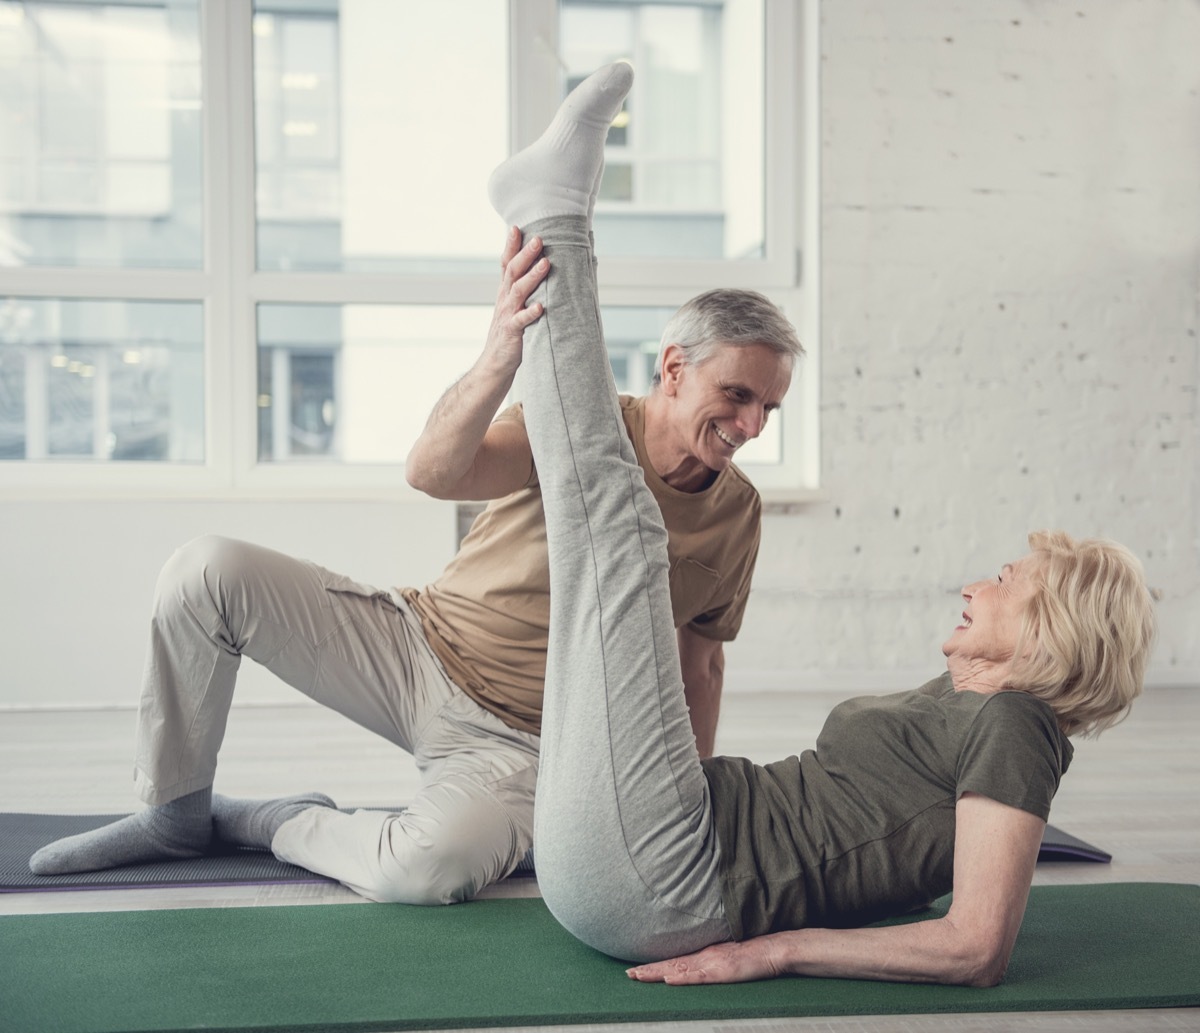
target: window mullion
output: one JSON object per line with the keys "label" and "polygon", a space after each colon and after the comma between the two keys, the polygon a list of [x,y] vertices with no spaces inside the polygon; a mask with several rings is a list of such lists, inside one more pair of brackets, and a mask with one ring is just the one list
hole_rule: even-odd
{"label": "window mullion", "polygon": [[108,299],[117,300],[195,300],[204,296],[210,288],[210,276],[202,271],[104,268],[54,267],[7,267],[0,270],[0,288],[6,295],[32,297]]}
{"label": "window mullion", "polygon": [[510,152],[514,153],[537,138],[553,118],[558,106],[559,85],[562,74],[562,63],[558,53],[558,0],[509,0],[510,20],[509,42],[510,64]]}
{"label": "window mullion", "polygon": [[257,366],[252,281],[255,271],[255,210],[253,36],[253,7],[244,0],[204,0],[207,176],[206,263],[214,286],[206,299],[206,343],[208,386],[206,405],[207,440],[211,449],[210,464],[220,472],[221,480],[234,488],[253,464],[257,453],[255,396]]}
{"label": "window mullion", "polygon": [[791,0],[767,0],[765,8],[765,153],[764,157],[766,218],[765,257],[772,283],[791,285],[797,280],[797,244],[795,233],[797,219],[799,174],[797,135],[797,95],[800,81],[795,42],[800,28],[797,18],[797,5]]}

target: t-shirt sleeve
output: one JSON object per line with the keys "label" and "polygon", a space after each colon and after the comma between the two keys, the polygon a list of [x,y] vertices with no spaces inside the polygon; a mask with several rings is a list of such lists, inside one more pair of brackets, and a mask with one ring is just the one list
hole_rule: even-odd
{"label": "t-shirt sleeve", "polygon": [[1006,691],[992,696],[979,711],[968,732],[959,759],[957,773],[957,795],[971,791],[1033,814],[1045,820],[1049,817],[1051,804],[1068,761],[1064,756],[1064,741],[1048,706],[1020,692]]}
{"label": "t-shirt sleeve", "polygon": [[[513,422],[525,427],[525,420],[522,403],[518,402],[501,411],[492,422]],[[529,478],[521,487],[527,489],[538,485],[539,481],[535,464],[531,461],[531,472]]]}
{"label": "t-shirt sleeve", "polygon": [[735,639],[740,629],[748,600],[761,537],[761,504],[756,495],[750,525],[742,534],[744,546],[728,565],[722,581],[727,588],[718,604],[692,620],[688,625],[694,632],[705,638],[722,641],[731,641]]}

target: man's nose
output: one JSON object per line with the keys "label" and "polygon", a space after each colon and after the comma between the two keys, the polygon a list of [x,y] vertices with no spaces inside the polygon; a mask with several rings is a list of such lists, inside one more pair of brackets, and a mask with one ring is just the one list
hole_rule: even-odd
{"label": "man's nose", "polygon": [[751,439],[757,438],[764,428],[766,420],[766,414],[757,407],[745,407],[739,412],[738,421],[739,427],[746,438]]}

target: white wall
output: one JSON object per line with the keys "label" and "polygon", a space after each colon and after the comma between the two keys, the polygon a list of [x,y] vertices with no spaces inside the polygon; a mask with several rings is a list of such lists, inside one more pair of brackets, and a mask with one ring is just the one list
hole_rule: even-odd
{"label": "white wall", "polygon": [[[768,515],[754,596],[742,636],[729,650],[730,686],[904,688],[940,669],[939,644],[958,620],[957,588],[1020,553],[1029,529],[1048,526],[1121,539],[1141,555],[1161,598],[1162,633],[1151,681],[1200,680],[1200,433],[1197,416],[1200,248],[1200,7],[1188,0],[1090,1],[838,0],[822,5],[822,463],[827,502]],[[0,656],[0,704],[134,702],[154,576],[171,549],[196,534],[214,530],[260,541],[378,584],[422,584],[434,576],[453,548],[454,520],[445,505],[394,502],[5,502],[0,507]],[[291,698],[247,664],[238,699]]]}
{"label": "white wall", "polygon": [[[127,502],[4,502],[0,510],[0,566],[4,596],[0,604],[0,705],[136,705],[153,593],[159,569],[175,548],[199,534],[211,532],[242,538],[310,559],[362,581],[382,586],[424,585],[434,578],[452,555],[455,539],[453,505],[429,502]],[[292,701],[299,697],[249,660],[240,673],[236,702]]]}
{"label": "white wall", "polygon": [[939,669],[939,645],[958,621],[958,588],[1023,551],[1026,531],[1047,526],[1119,539],[1143,557],[1151,583],[1161,591],[1161,634],[1150,681],[1200,681],[1200,433],[1197,420],[1200,200],[1200,6],[1189,0],[1069,2],[839,0],[822,4],[822,455],[827,504],[768,518],[749,620],[730,654],[731,681],[803,685],[835,680],[851,686],[904,686]]}

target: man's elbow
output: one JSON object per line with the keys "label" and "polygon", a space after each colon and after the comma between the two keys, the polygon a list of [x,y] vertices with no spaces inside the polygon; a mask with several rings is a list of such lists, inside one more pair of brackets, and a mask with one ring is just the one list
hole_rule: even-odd
{"label": "man's elbow", "polygon": [[436,471],[432,471],[426,466],[413,460],[411,455],[405,465],[405,479],[409,486],[433,498],[440,499],[446,499],[450,497],[441,481],[436,475]]}
{"label": "man's elbow", "polygon": [[406,461],[405,468],[405,478],[408,485],[417,490],[428,494],[427,481],[425,474],[415,462],[410,458]]}

